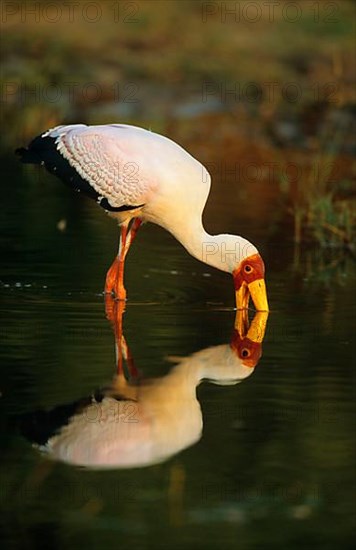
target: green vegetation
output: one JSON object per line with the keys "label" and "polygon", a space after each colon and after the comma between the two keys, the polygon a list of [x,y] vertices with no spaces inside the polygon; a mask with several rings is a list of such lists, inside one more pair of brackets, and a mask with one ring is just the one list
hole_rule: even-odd
{"label": "green vegetation", "polygon": [[280,188],[290,202],[287,208],[294,218],[294,242],[299,243],[311,239],[325,247],[336,247],[345,246],[354,254],[353,245],[354,241],[356,224],[356,205],[352,181],[338,177],[338,169],[341,161],[347,162],[345,158],[342,158],[343,142],[347,136],[338,119],[336,126],[330,123],[325,127],[324,131],[317,144],[317,149],[314,154],[313,160],[305,177],[298,179],[294,194],[291,194],[291,186],[287,176],[281,177]]}

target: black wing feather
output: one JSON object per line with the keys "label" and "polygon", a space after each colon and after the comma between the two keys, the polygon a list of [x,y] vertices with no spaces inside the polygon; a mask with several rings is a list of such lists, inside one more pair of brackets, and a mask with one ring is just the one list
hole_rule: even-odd
{"label": "black wing feather", "polygon": [[43,164],[49,172],[59,178],[68,186],[79,192],[81,192],[97,202],[101,207],[110,212],[118,212],[132,210],[142,207],[145,204],[137,205],[123,205],[119,207],[114,207],[108,202],[107,198],[104,197],[99,200],[99,193],[91,186],[89,182],[80,175],[61,154],[57,148],[55,138],[48,136],[38,136],[31,141],[28,148],[19,148],[14,152],[19,155],[23,163],[36,164]]}

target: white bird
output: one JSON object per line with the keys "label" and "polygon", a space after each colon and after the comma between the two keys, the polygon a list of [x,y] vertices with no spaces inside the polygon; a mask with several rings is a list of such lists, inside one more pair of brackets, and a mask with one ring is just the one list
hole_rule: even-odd
{"label": "white bird", "polygon": [[147,221],[155,223],[169,231],[187,250],[191,255],[205,263],[233,275],[237,309],[246,309],[251,296],[257,310],[268,311],[268,306],[264,276],[264,263],[255,246],[242,237],[228,234],[211,235],[206,232],[202,224],[202,214],[210,189],[210,176],[205,167],[180,146],[168,138],[142,128],[121,124],[90,126],[77,124],[55,127],[32,140],[27,148],[16,149],[24,163],[42,164],[51,172],[77,191],[82,192],[92,198],[113,217],[117,219],[121,229],[119,252],[107,274],[105,288],[105,293],[114,293],[116,298],[124,300],[126,296],[123,279],[125,257],[141,223]]}

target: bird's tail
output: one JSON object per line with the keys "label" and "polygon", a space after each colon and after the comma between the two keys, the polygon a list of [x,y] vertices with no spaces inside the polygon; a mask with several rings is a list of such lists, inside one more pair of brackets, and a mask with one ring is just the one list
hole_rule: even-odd
{"label": "bird's tail", "polygon": [[42,160],[39,154],[31,147],[27,148],[22,147],[16,149],[15,152],[16,155],[20,156],[20,158],[21,162],[31,164],[40,164]]}

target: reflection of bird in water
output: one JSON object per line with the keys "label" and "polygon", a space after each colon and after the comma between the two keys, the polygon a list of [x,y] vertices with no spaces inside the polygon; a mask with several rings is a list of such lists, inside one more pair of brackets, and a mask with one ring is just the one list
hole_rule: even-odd
{"label": "reflection of bird in water", "polygon": [[[261,344],[264,334],[268,313],[257,313],[246,334],[247,312],[238,312],[235,329],[230,344],[207,348],[179,361],[165,377],[139,381],[123,335],[116,343],[118,351],[118,372],[111,386],[85,400],[81,400],[76,407],[60,407],[52,412],[36,416],[35,421],[43,428],[36,440],[50,457],[76,465],[91,467],[138,467],[160,462],[177,453],[200,439],[202,430],[202,414],[195,390],[202,380],[209,380],[217,384],[236,384],[251,375],[261,355]],[[129,382],[124,375],[123,361],[126,362],[131,378]],[[27,426],[27,436],[34,439],[33,423]],[[48,434],[44,433],[43,426],[47,421]],[[56,420],[56,432],[53,436],[53,424]],[[64,426],[58,424],[66,422]],[[58,413],[61,417],[58,422]]]}
{"label": "reflection of bird in water", "polygon": [[46,168],[74,189],[91,197],[112,216],[116,218],[122,229],[118,256],[107,273],[105,291],[123,300],[126,296],[123,279],[125,257],[142,222],[149,221],[158,224],[170,232],[178,239],[191,255],[210,265],[233,275],[238,309],[247,309],[250,293],[257,310],[268,311],[268,306],[264,278],[264,264],[255,246],[240,236],[224,234],[212,236],[205,231],[202,222],[202,214],[210,189],[210,176],[205,167],[176,143],[167,138],[152,132],[132,126],[116,124],[95,126],[77,125],[59,126],[35,138],[26,149],[21,147],[17,152],[25,163],[44,164]]}

